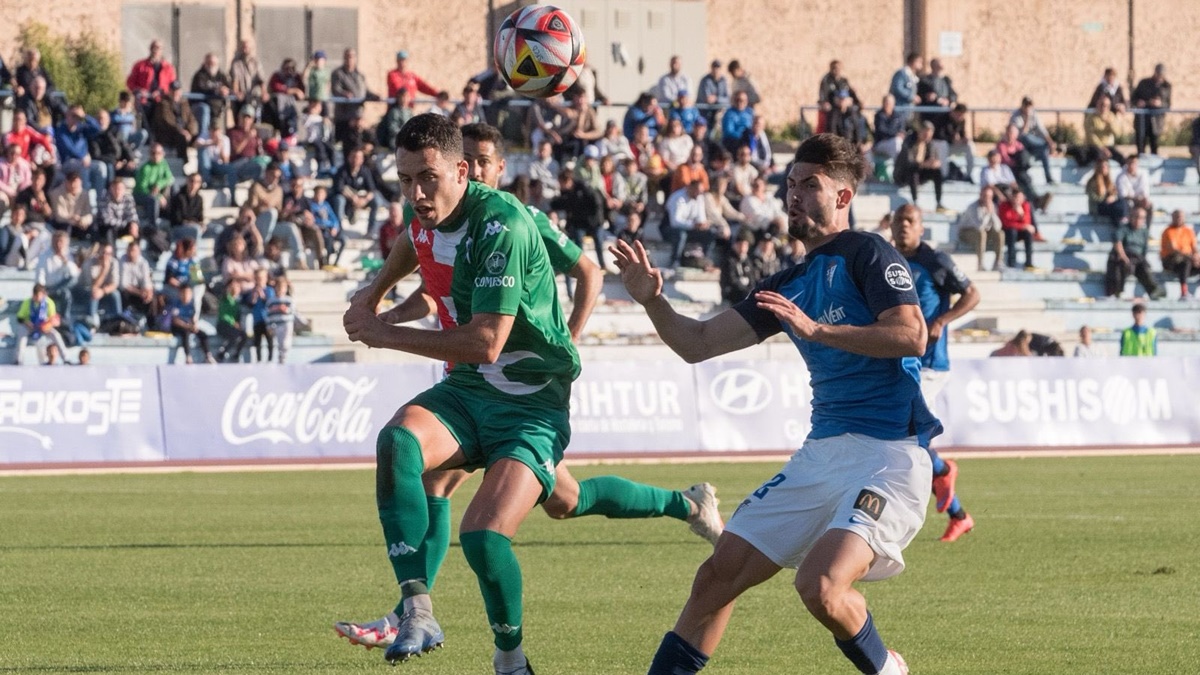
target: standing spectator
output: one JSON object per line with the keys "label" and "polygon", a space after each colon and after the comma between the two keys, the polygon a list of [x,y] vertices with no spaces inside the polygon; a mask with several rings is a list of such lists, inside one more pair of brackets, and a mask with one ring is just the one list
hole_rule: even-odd
{"label": "standing spectator", "polygon": [[151,229],[157,228],[162,209],[167,206],[170,191],[174,184],[174,176],[165,157],[164,147],[156,142],[151,147],[151,158],[139,168],[136,175],[133,199],[146,216],[146,228]]}
{"label": "standing spectator", "polygon": [[894,95],[888,94],[883,97],[881,107],[876,113],[874,118],[873,145],[872,154],[879,158],[893,159],[900,153],[906,133],[906,116],[896,110],[896,103]]}
{"label": "standing spectator", "polygon": [[749,95],[741,90],[733,95],[733,106],[725,112],[722,118],[722,143],[726,150],[733,152],[747,141],[748,134],[753,124],[754,113],[749,104]]}
{"label": "standing spectator", "polygon": [[93,221],[93,213],[89,197],[84,189],[82,180],[78,173],[71,171],[66,174],[64,182],[58,187],[51,190],[48,196],[52,211],[48,224],[54,229],[69,232],[73,238],[82,240],[90,238]]}
{"label": "standing spectator", "polygon": [[917,104],[917,89],[919,82],[919,75],[924,66],[924,59],[919,53],[909,53],[906,58],[904,66],[893,74],[889,88],[889,92],[895,99],[897,106],[904,107],[912,106]]}
{"label": "standing spectator", "polygon": [[170,239],[174,241],[183,238],[199,239],[205,232],[207,222],[205,216],[203,199],[201,195],[202,181],[200,174],[192,173],[186,177],[184,188],[174,193],[168,203],[166,210],[166,217],[171,226]]}
{"label": "standing spectator", "polygon": [[31,47],[25,50],[22,55],[23,59],[21,64],[17,68],[13,79],[15,86],[14,92],[18,98],[34,87],[33,83],[36,78],[40,77],[45,81],[48,92],[56,89],[55,84],[49,73],[41,64],[41,54],[39,50]]}
{"label": "standing spectator", "polygon": [[755,235],[747,230],[742,230],[734,238],[729,251],[720,265],[720,275],[719,282],[722,301],[731,304],[736,304],[746,298],[756,282],[755,277],[754,262],[750,255],[751,244],[755,241]]}
{"label": "standing spectator", "polygon": [[33,286],[31,297],[21,302],[17,310],[18,333],[15,354],[15,365],[22,365],[22,354],[29,341],[33,340],[36,345],[44,339],[50,340],[52,345],[56,347],[60,354],[65,353],[65,344],[57,329],[61,322],[56,302],[48,295],[47,289],[41,282]]}
{"label": "standing spectator", "polygon": [[1129,207],[1128,203],[1120,197],[1117,187],[1110,174],[1110,168],[1107,160],[1099,159],[1095,162],[1093,174],[1086,185],[1090,215],[1107,217],[1111,220],[1114,226],[1118,226],[1127,218]]}
{"label": "standing spectator", "polygon": [[18,194],[32,184],[32,176],[33,170],[31,164],[21,156],[21,147],[16,144],[9,144],[4,147],[4,157],[0,161],[0,206],[6,209],[15,203]]}
{"label": "standing spectator", "polygon": [[137,109],[132,95],[127,91],[123,91],[118,94],[118,105],[111,112],[111,122],[119,136],[137,151],[148,141],[149,134],[142,126],[141,115]]}
{"label": "standing spectator", "polygon": [[100,324],[99,312],[100,302],[107,300],[112,308],[112,316],[122,314],[119,265],[115,257],[113,245],[106,243],[101,245],[94,255],[84,264],[80,284],[88,290],[89,305],[88,310],[88,320],[92,328],[97,328]]}
{"label": "standing spectator", "polygon": [[671,267],[678,267],[683,258],[685,249],[688,244],[695,244],[701,247],[704,259],[709,259],[714,239],[707,217],[707,213],[699,181],[694,181],[689,185],[671,194],[665,203],[666,219],[669,223],[669,231],[663,235],[672,245]]}
{"label": "standing spectator", "polygon": [[1049,156],[1055,145],[1049,132],[1038,116],[1031,98],[1023,97],[1020,108],[1014,112],[1010,119],[1009,126],[1015,126],[1019,133],[1018,138],[1024,149],[1039,158],[1042,164],[1047,184],[1055,184],[1051,174]]}
{"label": "standing spectator", "polygon": [[1080,343],[1075,348],[1073,354],[1074,358],[1098,358],[1107,356],[1106,350],[1092,342],[1092,332],[1090,326],[1084,325],[1079,330]]}
{"label": "standing spectator", "polygon": [[103,109],[97,111],[96,119],[100,132],[93,136],[89,144],[89,153],[93,160],[104,164],[106,180],[93,188],[98,191],[107,187],[107,177],[132,177],[136,175],[137,161],[133,148],[120,134],[118,129],[112,125],[109,112]]}
{"label": "standing spectator", "polygon": [[1133,91],[1133,101],[1135,109],[1135,135],[1138,155],[1144,154],[1148,141],[1151,154],[1158,154],[1158,141],[1164,129],[1166,112],[1171,106],[1172,85],[1165,79],[1165,66],[1161,63],[1156,65],[1152,76],[1141,80]]}
{"label": "standing spectator", "polygon": [[242,39],[231,63],[229,73],[232,86],[231,90],[239,109],[249,106],[252,111],[256,110],[266,98],[265,79],[259,62],[256,56],[256,44],[252,38],[247,37]]}
{"label": "standing spectator", "polygon": [[843,91],[835,95],[834,106],[828,113],[826,131],[848,140],[864,154],[869,151],[872,145],[870,133],[865,119],[855,105],[851,96],[848,91]]}
{"label": "standing spectator", "polygon": [[378,100],[377,96],[369,90],[365,76],[358,70],[357,53],[355,49],[345,49],[342,66],[334,70],[331,79],[331,92],[333,96],[352,100],[352,102],[336,104],[334,112],[335,139],[343,143],[351,134],[351,120],[359,118],[363,106],[362,100]]}
{"label": "standing spectator", "polygon": [[[330,142],[331,136],[328,120],[320,112],[323,103],[319,101],[309,101],[305,113],[302,117],[299,131],[301,144],[312,153],[317,162],[317,178],[325,178],[331,176],[334,150]],[[393,121],[387,126],[392,119],[391,112],[399,108],[393,106],[380,124],[380,139],[388,139],[393,147],[395,134],[407,119]],[[390,150],[396,149],[384,143],[384,147]],[[385,127],[391,131],[384,132]]]}
{"label": "standing spectator", "polygon": [[998,213],[1004,231],[1006,247],[1006,265],[1010,268],[1016,268],[1016,244],[1018,240],[1024,242],[1025,254],[1025,270],[1031,270],[1035,269],[1032,262],[1034,234],[1035,230],[1032,219],[1032,210],[1023,193],[1019,190],[1013,193],[1010,201],[1001,202]]}
{"label": "standing spectator", "polygon": [[380,229],[378,242],[382,259],[386,260],[390,255],[392,249],[401,237],[405,236],[406,224],[403,218],[403,204],[399,202],[390,202],[388,211],[388,215]]}
{"label": "standing spectator", "polygon": [[736,98],[738,93],[742,93],[746,94],[747,100],[747,105],[752,108],[759,103],[761,99],[756,86],[740,61],[735,59],[730,61],[728,71],[732,81],[730,89],[732,98]]}
{"label": "standing spectator", "polygon": [[1164,272],[1174,274],[1179,281],[1181,293],[1180,300],[1189,299],[1188,279],[1195,271],[1200,270],[1200,251],[1198,251],[1195,233],[1191,226],[1187,224],[1183,210],[1175,210],[1172,214],[1172,220],[1162,233],[1160,256]]}
{"label": "standing spectator", "polygon": [[297,133],[299,116],[298,102],[306,99],[304,80],[293,58],[285,58],[282,63],[279,70],[272,74],[267,85],[269,95],[264,108],[264,121],[269,121],[282,137],[287,138]]}
{"label": "standing spectator", "polygon": [[228,240],[225,250],[225,256],[221,264],[221,278],[225,283],[236,282],[248,287],[253,284],[254,276],[262,266],[254,259],[246,255],[246,241],[238,236]]}
{"label": "standing spectator", "polygon": [[[161,290],[163,296],[168,304],[173,304],[179,301],[182,289],[203,283],[203,276],[196,256],[196,244],[195,240],[185,238],[175,241],[172,254],[165,266],[163,284]],[[222,240],[218,239],[215,246],[215,250],[222,251]],[[226,231],[234,229],[230,227]]]}
{"label": "standing spectator", "polygon": [[264,164],[260,161],[263,155],[263,145],[254,123],[253,110],[244,108],[239,113],[238,126],[229,130],[228,137],[230,148],[229,160],[226,165],[213,165],[214,175],[224,174],[229,192],[231,205],[237,207],[236,187],[239,182],[257,179],[263,175]]}
{"label": "standing spectator", "polygon": [[[609,98],[598,88],[598,74],[591,60],[587,59],[584,63],[574,84],[563,95],[569,103],[581,94],[586,95],[590,101],[595,101],[602,105],[609,105]],[[482,77],[478,75],[471,79],[480,81],[483,86],[481,92],[485,100],[496,101],[496,94],[504,89],[505,84],[494,69],[489,69]],[[497,120],[489,120],[488,123],[494,126]],[[495,82],[492,87],[485,86],[489,82]]]}
{"label": "standing spectator", "polygon": [[[974,182],[972,177],[975,163],[975,148],[971,134],[967,129],[967,115],[968,109],[965,104],[957,103],[948,114],[938,116],[935,121],[934,143],[944,146],[939,153],[946,157],[961,155],[965,157],[965,174],[960,174],[959,178],[963,179],[967,182]],[[943,175],[948,178],[952,178],[948,172],[950,161],[943,165]]]}
{"label": "standing spectator", "polygon": [[74,172],[84,179],[84,190],[100,190],[106,184],[107,168],[103,162],[94,162],[90,152],[90,143],[101,131],[98,122],[86,113],[81,105],[74,105],[69,108],[63,121],[56,126],[54,136],[59,162],[64,172]]}
{"label": "standing spectator", "polygon": [[855,106],[861,108],[862,104],[856,93],[843,73],[843,63],[838,60],[832,60],[829,65],[829,70],[821,79],[817,98],[820,108],[827,113],[831,111],[836,107],[838,97],[844,94],[850,98]]}
{"label": "standing spectator", "polygon": [[249,309],[252,320],[253,337],[256,361],[261,363],[263,342],[267,343],[267,362],[274,361],[274,345],[267,319],[267,308],[270,302],[275,299],[275,289],[268,284],[268,270],[260,269],[255,272],[253,285],[242,296],[243,305]]}
{"label": "standing spectator", "polygon": [[1116,229],[1113,238],[1113,248],[1108,258],[1105,279],[1106,295],[1118,298],[1122,295],[1128,275],[1132,272],[1141,283],[1152,300],[1157,300],[1165,297],[1165,291],[1158,286],[1150,269],[1147,259],[1148,239],[1149,235],[1146,226],[1146,210],[1136,205],[1131,211],[1128,221]]}
{"label": "standing spectator", "polygon": [[669,71],[659,78],[655,91],[660,106],[669,107],[676,101],[681,91],[695,91],[691,80],[686,74],[682,73],[682,62],[680,56],[674,55],[669,60]]}
{"label": "standing spectator", "polygon": [[548,201],[559,195],[558,182],[558,176],[561,171],[560,163],[553,157],[553,145],[548,141],[543,141],[536,146],[537,152],[528,169],[528,173],[531,183],[536,182],[540,187],[540,191],[535,191],[533,205],[544,211],[548,211]]}
{"label": "standing spectator", "polygon": [[256,217],[256,226],[264,241],[271,238],[275,230],[283,204],[284,195],[281,180],[282,173],[278,164],[272,163],[265,171],[262,179],[252,184],[246,204],[254,213]]}
{"label": "standing spectator", "polygon": [[730,104],[731,98],[729,81],[722,71],[723,63],[719,60],[713,60],[710,65],[710,71],[700,80],[697,98],[697,102],[701,108],[709,129],[714,129],[718,118]]}
{"label": "standing spectator", "polygon": [[175,68],[163,55],[163,46],[160,40],[156,39],[150,43],[148,57],[136,62],[133,66],[126,80],[126,89],[132,93],[141,107],[146,111],[146,117],[150,119],[149,109],[152,104],[158,101],[168,93],[170,85],[177,80]]}
{"label": "standing spectator", "polygon": [[285,364],[293,342],[295,318],[295,310],[293,301],[289,294],[288,287],[288,279],[284,276],[278,276],[271,280],[276,296],[267,304],[267,323],[274,342],[275,349],[278,354],[278,364]]}
{"label": "standing spectator", "polygon": [[[13,121],[11,130],[4,137],[4,146],[17,145],[21,151],[21,157],[33,165],[49,168],[53,168],[55,147],[50,136],[41,133],[27,123],[27,114],[22,110],[18,109],[13,112]],[[35,147],[43,150],[39,159],[34,156]]]}
{"label": "standing spectator", "polygon": [[666,124],[666,116],[652,93],[641,93],[634,105],[628,108],[623,119],[623,133],[631,142],[635,141],[635,130],[640,126],[646,127],[651,141],[656,137],[660,128]]}
{"label": "standing spectator", "polygon": [[1117,113],[1125,112],[1128,104],[1123,87],[1118,79],[1117,69],[1108,66],[1104,72],[1102,79],[1094,91],[1087,107],[1092,108],[1098,108],[1101,100],[1108,100],[1110,109]]}
{"label": "standing spectator", "polygon": [[38,168],[33,171],[31,183],[17,194],[15,203],[27,207],[29,222],[40,223],[46,223],[53,215],[52,205],[46,192],[47,176],[45,169]]}
{"label": "standing spectator", "polygon": [[195,72],[191,81],[190,92],[205,97],[201,100],[192,101],[190,105],[193,115],[197,119],[200,137],[207,139],[213,126],[224,128],[227,105],[227,98],[232,92],[232,80],[220,67],[219,57],[212,51],[205,55],[201,67]]}
{"label": "standing spectator", "polygon": [[222,346],[216,351],[215,359],[220,363],[240,361],[248,339],[242,324],[242,317],[244,310],[241,300],[242,284],[236,280],[231,280],[226,283],[224,291],[218,305],[217,335],[222,339]]}
{"label": "standing spectator", "polygon": [[68,236],[66,232],[54,232],[51,242],[51,250],[45,253],[38,261],[35,276],[36,282],[44,287],[47,294],[57,307],[64,325],[70,325],[73,300],[73,290],[81,272],[70,256]]}
{"label": "standing spectator", "polygon": [[396,53],[396,68],[387,73],[387,97],[393,99],[397,98],[400,90],[404,89],[409,96],[405,106],[412,112],[412,99],[421,94],[428,96],[437,96],[440,91],[407,67],[409,55],[406,50],[401,50]]}
{"label": "standing spectator", "polygon": [[359,210],[365,210],[368,218],[368,232],[376,233],[376,211],[375,207],[376,187],[369,171],[363,167],[365,154],[359,149],[351,152],[347,155],[346,161],[334,176],[332,205],[343,227],[348,223],[353,223]]}
{"label": "standing spectator", "polygon": [[[201,349],[206,363],[217,363],[209,349],[208,336],[200,330],[197,321],[197,312],[193,299],[193,289],[189,286],[183,286],[179,292],[179,298],[169,309],[171,332],[178,340],[181,347],[184,351],[186,364],[193,364],[193,351],[192,342],[193,338],[197,341]],[[172,350],[172,359],[175,351]]]}
{"label": "standing spectator", "polygon": [[39,260],[51,250],[51,236],[47,230],[39,224],[27,221],[27,208],[21,204],[15,204],[9,212],[10,219],[9,226],[15,232],[23,233],[24,255],[22,269],[33,270],[37,267]]}
{"label": "standing spectator", "polygon": [[119,287],[120,299],[123,307],[132,308],[144,316],[152,316],[155,295],[152,271],[146,259],[142,257],[140,242],[130,241],[120,261]]}
{"label": "standing spectator", "polygon": [[197,141],[197,162],[198,172],[206,186],[211,187],[217,186],[225,187],[226,168],[230,161],[231,146],[227,134],[220,126],[212,128],[208,139],[201,139]]}
{"label": "standing spectator", "polygon": [[895,171],[895,184],[909,186],[913,204],[917,203],[919,185],[930,180],[934,183],[937,213],[942,213],[946,211],[942,204],[943,177],[942,168],[945,158],[939,154],[940,148],[934,142],[934,123],[923,121],[919,130],[908,137],[896,162]]}
{"label": "standing spectator", "polygon": [[318,185],[314,190],[312,199],[308,201],[307,208],[313,223],[320,233],[322,241],[321,248],[318,253],[318,257],[322,265],[328,264],[337,265],[347,240],[342,224],[332,206],[327,199],[328,191],[324,186]]}
{"label": "standing spectator", "polygon": [[1130,208],[1137,207],[1144,209],[1147,219],[1147,227],[1153,215],[1154,207],[1151,200],[1149,175],[1139,171],[1139,157],[1135,155],[1127,159],[1124,171],[1117,179],[1116,184],[1118,195],[1124,200]]}
{"label": "standing spectator", "polygon": [[599,266],[604,268],[603,240],[600,233],[604,226],[604,197],[600,191],[575,177],[569,169],[564,169],[559,176],[560,195],[550,201],[550,209],[566,213],[566,232],[582,250],[585,236],[592,236]]}
{"label": "standing spectator", "polygon": [[1001,269],[1001,258],[1004,248],[1003,228],[997,209],[995,188],[987,183],[981,187],[979,199],[964,209],[957,221],[959,240],[965,239],[964,235],[970,234],[975,238],[973,244],[977,253],[978,271],[983,272],[989,269],[984,263],[987,245],[991,243],[995,250],[995,258],[991,269],[998,271]]}
{"label": "standing spectator", "polygon": [[[135,240],[140,239],[141,230],[137,207],[134,198],[126,193],[126,187],[122,179],[114,178],[110,182],[107,190],[101,192],[98,198],[92,234],[92,242],[113,243],[119,237],[128,236]],[[150,240],[152,256],[155,260],[162,251],[156,240]]]}
{"label": "standing spectator", "polygon": [[310,269],[308,256],[305,249],[311,250],[317,270],[325,263],[325,249],[321,229],[317,226],[309,209],[309,199],[305,196],[306,188],[306,179],[298,178],[291,181],[289,192],[284,197],[283,208],[280,214],[280,220],[292,224],[299,230],[300,236],[298,261],[300,269]]}
{"label": "standing spectator", "polygon": [[322,116],[328,116],[331,111],[328,107],[328,102],[331,95],[331,72],[327,66],[327,54],[322,50],[316,50],[308,62],[302,74],[308,102],[319,104],[319,111]]}
{"label": "standing spectator", "polygon": [[1134,357],[1157,356],[1157,334],[1156,329],[1145,324],[1146,308],[1144,304],[1139,303],[1132,306],[1133,326],[1122,331],[1120,347],[1120,356],[1130,356]]}
{"label": "standing spectator", "polygon": [[63,120],[66,110],[63,101],[56,97],[52,96],[45,79],[39,76],[33,79],[31,86],[24,95],[17,98],[14,104],[17,109],[25,112],[28,122],[42,132],[48,134],[52,133],[53,128]]}
{"label": "standing spectator", "polygon": [[156,145],[170,148],[175,155],[185,161],[189,158],[187,152],[199,135],[201,127],[193,114],[191,106],[184,97],[180,83],[176,81],[170,84],[168,93],[163,95],[151,106],[150,131]]}

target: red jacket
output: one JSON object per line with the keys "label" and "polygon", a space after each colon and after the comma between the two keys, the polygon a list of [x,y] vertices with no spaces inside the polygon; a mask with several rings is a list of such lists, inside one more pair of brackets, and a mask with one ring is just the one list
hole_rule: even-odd
{"label": "red jacket", "polygon": [[176,79],[175,69],[172,64],[164,59],[161,63],[158,76],[157,92],[151,97],[150,91],[154,82],[154,67],[148,57],[135,63],[131,70],[126,82],[126,88],[141,100],[152,98],[157,101],[163,93],[169,92],[169,87]]}
{"label": "red jacket", "polygon": [[32,161],[30,154],[30,150],[34,144],[40,145],[53,155],[54,149],[54,145],[51,138],[37,131],[31,126],[27,125],[23,132],[11,131],[3,137],[3,145],[6,147],[12,144],[18,145],[21,149],[21,157],[28,161]]}
{"label": "red jacket", "polygon": [[1014,230],[1022,230],[1032,224],[1032,212],[1031,207],[1028,201],[1022,203],[1023,208],[1021,212],[1017,211],[1010,202],[1005,201],[999,205],[998,215],[1002,225],[1003,229]]}
{"label": "red jacket", "polygon": [[394,68],[387,76],[388,98],[395,98],[399,89],[404,88],[411,99],[416,97],[418,92],[431,96],[436,96],[439,92],[412,71],[406,71],[402,73]]}

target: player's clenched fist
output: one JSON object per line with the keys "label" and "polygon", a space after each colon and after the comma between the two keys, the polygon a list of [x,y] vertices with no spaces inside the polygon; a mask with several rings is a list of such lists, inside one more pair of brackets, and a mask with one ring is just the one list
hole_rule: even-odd
{"label": "player's clenched fist", "polygon": [[386,327],[372,309],[360,304],[352,304],[343,317],[343,324],[350,341],[361,342],[370,348],[379,346],[380,329]]}

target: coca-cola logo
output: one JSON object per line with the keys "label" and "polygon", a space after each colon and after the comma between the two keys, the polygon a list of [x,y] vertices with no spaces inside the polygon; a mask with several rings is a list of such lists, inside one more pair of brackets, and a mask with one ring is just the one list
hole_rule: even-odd
{"label": "coca-cola logo", "polygon": [[377,380],[368,377],[350,378],[339,376],[326,376],[319,379],[306,390],[297,392],[260,392],[258,377],[247,377],[235,386],[222,410],[221,429],[225,441],[233,445],[242,445],[258,441],[268,441],[272,443],[361,443],[368,439],[372,429],[370,408],[362,406],[364,399],[377,385]]}

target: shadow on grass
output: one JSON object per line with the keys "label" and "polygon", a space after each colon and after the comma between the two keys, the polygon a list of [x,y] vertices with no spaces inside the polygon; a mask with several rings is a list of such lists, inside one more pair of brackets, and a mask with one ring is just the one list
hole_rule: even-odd
{"label": "shadow on grass", "polygon": [[[253,542],[231,543],[225,542],[212,543],[129,543],[82,545],[63,544],[57,545],[0,546],[0,552],[51,550],[74,551],[204,549],[309,548],[375,548],[382,545],[375,543],[321,543],[275,542],[277,543]],[[689,543],[695,543],[694,539],[675,540],[671,539],[636,541],[627,539],[606,541],[514,541],[514,548],[551,548],[612,546],[627,547],[637,547],[658,546]],[[452,542],[449,548],[461,548],[457,542]],[[0,672],[5,672],[4,667],[0,665]]]}

